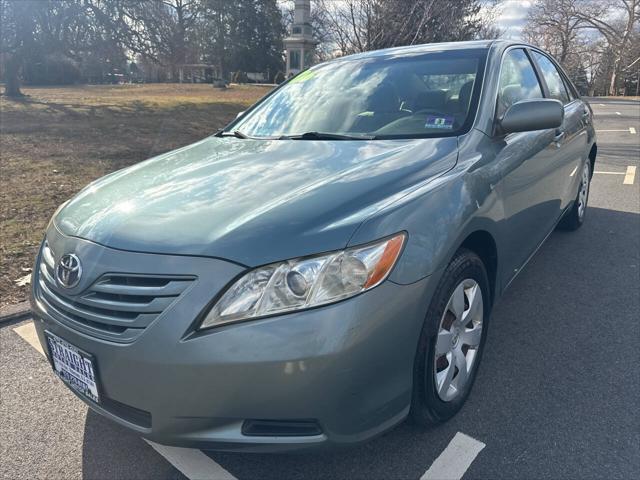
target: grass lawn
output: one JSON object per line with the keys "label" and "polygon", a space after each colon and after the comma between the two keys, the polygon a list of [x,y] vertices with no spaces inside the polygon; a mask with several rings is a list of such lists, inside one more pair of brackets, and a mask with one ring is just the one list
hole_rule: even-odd
{"label": "grass lawn", "polygon": [[89,86],[54,88],[25,88],[26,99],[13,101],[0,96],[0,272],[0,307],[19,302],[28,298],[28,287],[17,285],[16,280],[29,274],[47,222],[59,204],[72,196],[89,182],[108,173],[169,150],[189,144],[214,132],[269,91],[269,87],[233,86],[226,90],[215,89],[208,85],[153,84],[149,85]]}

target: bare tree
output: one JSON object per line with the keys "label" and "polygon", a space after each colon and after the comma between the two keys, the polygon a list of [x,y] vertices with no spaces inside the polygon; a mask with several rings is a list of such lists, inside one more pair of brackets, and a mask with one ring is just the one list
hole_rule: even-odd
{"label": "bare tree", "polygon": [[[607,41],[613,55],[613,61],[608,91],[609,95],[617,95],[617,79],[624,65],[622,63],[626,52],[629,48],[634,31],[640,18],[640,0],[613,0],[605,2],[600,0],[583,0],[575,12],[575,16],[581,21],[585,27],[596,29]],[[617,6],[622,15],[612,15],[612,4]]]}
{"label": "bare tree", "polygon": [[106,38],[111,35],[105,30],[106,24],[100,21],[108,17],[105,10],[107,3],[103,0],[0,0],[1,16],[1,34],[0,51],[4,56],[5,96],[21,97],[20,77],[23,67],[27,64],[32,64],[37,60],[52,55],[79,60],[82,54],[89,52],[99,47],[104,51],[106,42],[117,46],[113,40]]}
{"label": "bare tree", "polygon": [[483,10],[493,6],[497,2],[483,2],[476,0],[458,0],[453,7],[451,2],[442,0],[343,0],[339,2],[328,0],[319,0],[316,4],[324,13],[331,39],[339,51],[344,54],[397,46],[444,41],[467,40],[487,36],[496,37],[501,33],[494,25],[495,16],[484,14]]}
{"label": "bare tree", "polygon": [[638,25],[640,17],[640,0],[539,0],[530,10],[527,24],[523,32],[525,40],[537,45],[552,53],[570,73],[584,78],[585,88],[592,93],[596,89],[615,96],[618,92],[618,80],[620,76],[629,77],[630,72],[624,70],[625,66],[633,60],[629,58],[634,45],[639,41]]}
{"label": "bare tree", "polygon": [[502,37],[506,32],[505,28],[499,25],[499,21],[502,13],[502,7],[501,0],[488,0],[483,3],[481,10],[477,13],[478,21],[477,30],[475,34],[475,39],[497,39]]}
{"label": "bare tree", "polygon": [[583,39],[582,45],[579,49],[580,53],[579,58],[586,75],[586,93],[591,96],[595,95],[595,90],[597,83],[602,76],[604,63],[607,51],[607,42],[601,39]]}
{"label": "bare tree", "polygon": [[579,38],[584,21],[576,14],[580,0],[540,0],[531,7],[528,14],[527,23],[523,31],[523,38],[530,43],[538,45],[553,55],[561,64],[566,64],[570,55],[578,54],[577,49],[579,42]]}
{"label": "bare tree", "polygon": [[187,63],[189,59],[189,49],[192,42],[196,23],[202,11],[202,3],[198,0],[109,0],[112,10],[107,15],[112,23],[114,32],[117,32],[120,42],[133,52],[140,54],[161,64],[170,67],[175,78],[181,65]]}
{"label": "bare tree", "polygon": [[42,5],[39,1],[1,0],[0,5],[0,19],[2,23],[1,44],[0,51],[6,59],[4,64],[5,74],[5,86],[4,95],[10,97],[23,97],[20,87],[20,72],[26,58],[31,55],[37,44],[36,39],[36,19],[38,12]]}
{"label": "bare tree", "polygon": [[335,3],[330,0],[317,0],[315,6],[324,20],[328,38],[342,55],[365,51],[372,49],[374,44],[381,33],[381,29],[375,27],[380,23],[379,18],[382,4],[382,0],[345,0],[339,3]]}

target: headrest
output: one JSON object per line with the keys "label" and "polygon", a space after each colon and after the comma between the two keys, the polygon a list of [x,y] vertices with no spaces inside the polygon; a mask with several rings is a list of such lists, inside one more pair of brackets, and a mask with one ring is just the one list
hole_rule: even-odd
{"label": "headrest", "polygon": [[472,93],[473,81],[467,81],[461,88],[459,92],[458,98],[459,98],[458,102],[460,109],[466,111],[469,105],[470,98]]}
{"label": "headrest", "polygon": [[414,101],[414,110],[417,111],[426,109],[437,110],[441,110],[445,106],[446,100],[446,92],[442,90],[430,90],[428,91],[422,92],[417,95]]}
{"label": "headrest", "polygon": [[367,110],[378,113],[385,113],[398,111],[400,107],[400,101],[394,86],[388,83],[383,83],[367,98]]}

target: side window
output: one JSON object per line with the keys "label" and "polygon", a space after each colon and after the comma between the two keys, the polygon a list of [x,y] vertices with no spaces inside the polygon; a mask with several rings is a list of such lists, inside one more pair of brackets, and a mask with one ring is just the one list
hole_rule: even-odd
{"label": "side window", "polygon": [[545,81],[549,90],[550,98],[559,100],[564,104],[570,103],[569,96],[566,90],[564,83],[560,74],[550,59],[544,55],[534,51],[533,50],[532,54],[541,71]]}
{"label": "side window", "polygon": [[542,90],[532,65],[524,50],[520,49],[512,49],[504,56],[500,76],[498,98],[497,117],[500,118],[512,104],[524,99],[543,98]]}

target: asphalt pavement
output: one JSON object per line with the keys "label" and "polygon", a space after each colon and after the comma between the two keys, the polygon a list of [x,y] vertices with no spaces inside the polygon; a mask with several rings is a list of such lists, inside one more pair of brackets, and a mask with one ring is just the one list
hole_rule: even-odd
{"label": "asphalt pavement", "polygon": [[598,134],[599,151],[585,226],[575,233],[554,232],[495,308],[479,375],[467,404],[452,421],[427,431],[405,423],[366,444],[339,452],[289,455],[226,454],[157,447],[89,410],[59,382],[40,352],[29,343],[32,332],[30,320],[0,325],[0,477],[9,479],[57,478],[180,479],[186,478],[265,479],[420,479],[431,479],[457,468],[464,479],[559,478],[634,478],[640,471],[640,419],[637,406],[640,395],[640,148],[640,102],[591,98]]}

